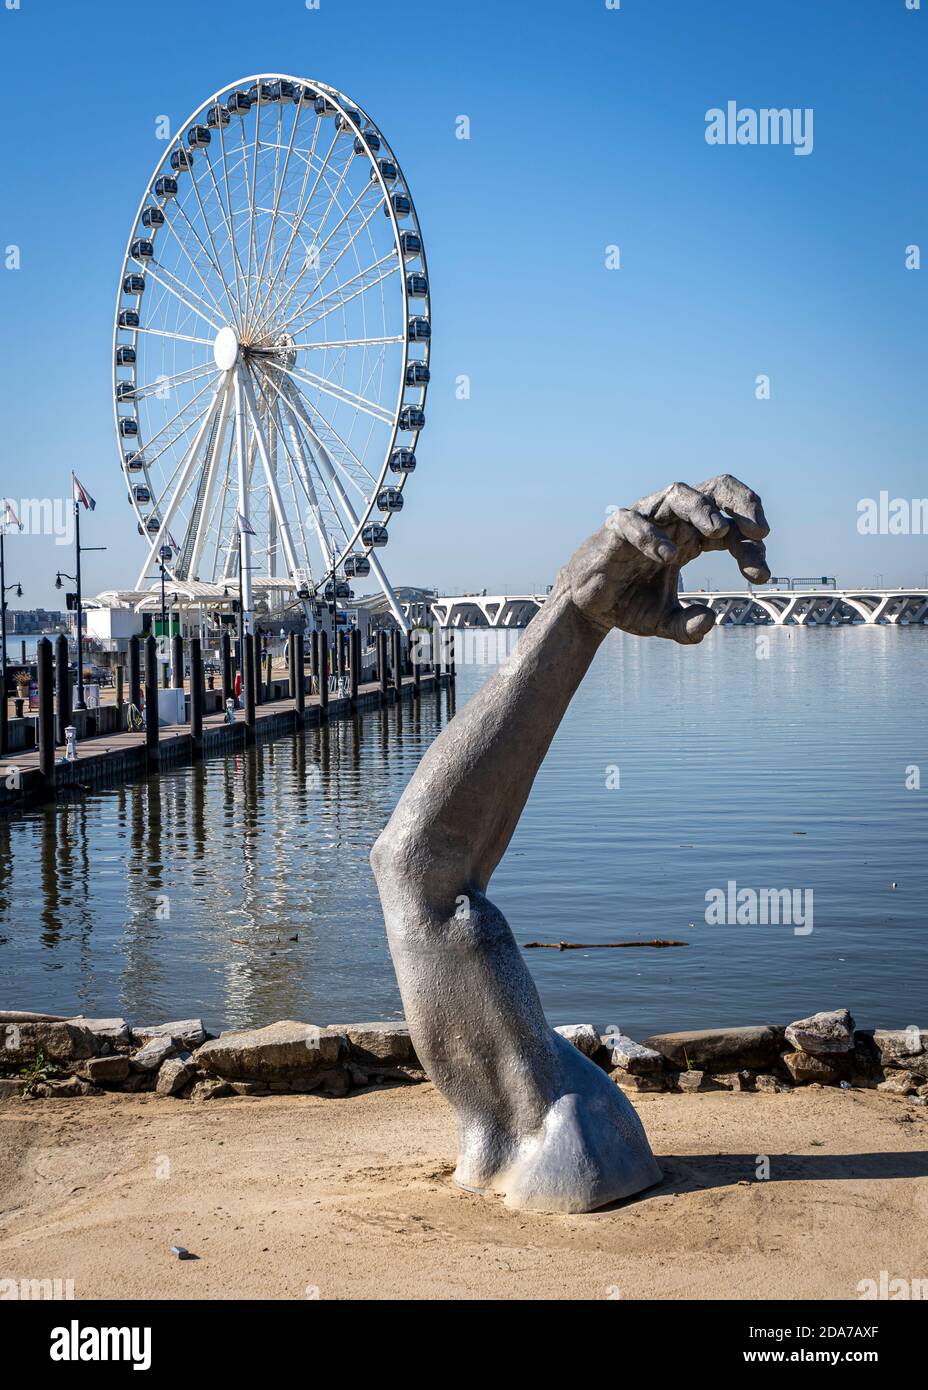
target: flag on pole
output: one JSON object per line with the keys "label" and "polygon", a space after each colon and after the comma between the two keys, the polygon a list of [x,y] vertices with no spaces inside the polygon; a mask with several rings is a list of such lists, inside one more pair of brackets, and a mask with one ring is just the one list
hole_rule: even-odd
{"label": "flag on pole", "polygon": [[96,504],[95,500],[86,490],[80,482],[75,473],[72,470],[73,492],[73,500],[80,503],[87,509],[91,510],[95,509]]}
{"label": "flag on pole", "polygon": [[238,514],[238,523],[240,535],[248,535],[253,536],[257,534],[247,518],[240,512]]}
{"label": "flag on pole", "polygon": [[166,532],[168,541],[175,552],[179,554],[179,546],[169,529]]}
{"label": "flag on pole", "polygon": [[4,503],[2,519],[0,525],[7,526],[12,526],[21,531],[24,529],[23,524],[20,520],[11,501],[7,499]]}

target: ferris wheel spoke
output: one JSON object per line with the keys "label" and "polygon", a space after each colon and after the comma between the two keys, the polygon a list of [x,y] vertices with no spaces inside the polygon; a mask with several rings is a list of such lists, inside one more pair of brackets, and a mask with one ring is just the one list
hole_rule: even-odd
{"label": "ferris wheel spoke", "polygon": [[[252,177],[249,201],[249,236],[245,286],[246,292],[246,332],[250,324],[252,295],[251,269],[255,250],[255,211],[258,157],[260,146],[260,132],[262,101],[259,81],[258,88],[255,121],[255,134],[253,150]],[[244,144],[244,121],[242,127]]]}
{"label": "ferris wheel spoke", "polygon": [[[285,318],[302,279],[310,267],[318,266],[322,253],[339,229],[358,207],[366,195],[373,189],[379,190],[375,182],[364,186],[324,242],[317,244],[315,238],[318,234],[318,226],[315,231],[313,244],[314,254],[312,258],[305,258],[303,266],[276,308],[276,316],[279,321]],[[367,225],[381,204],[379,198],[365,218],[361,229]],[[311,299],[318,285],[318,280],[301,302],[296,313]],[[265,322],[270,316],[270,310],[265,316]]]}
{"label": "ferris wheel spoke", "polygon": [[382,407],[352,392],[347,388],[331,384],[326,379],[309,372],[301,373],[276,362],[270,362],[270,366],[285,373],[294,380],[324,392],[343,404],[354,405],[381,423],[392,426],[394,416]]}
{"label": "ferris wheel spoke", "polygon": [[[193,544],[184,558],[185,578],[198,579],[200,561],[209,529],[215,485],[232,409],[233,392],[229,378],[224,381],[222,402],[219,407],[218,422],[202,480],[202,495],[198,495],[191,522],[193,528]],[[191,533],[188,527],[188,539]]]}
{"label": "ferris wheel spoke", "polygon": [[204,345],[212,348],[215,340],[197,337],[169,331],[150,328],[144,328],[140,326],[131,332],[148,336],[156,336]]}
{"label": "ferris wheel spoke", "polygon": [[[278,180],[278,171],[275,167],[275,179],[274,183],[275,193],[271,221],[257,278],[259,284],[263,280],[269,251],[271,251],[271,264],[273,264],[273,254],[271,250],[273,244],[274,234],[280,206],[280,201],[290,162],[299,121],[300,107],[303,103],[298,103],[294,111],[294,117],[289,141],[284,161],[283,169]],[[282,114],[282,109],[279,113],[279,131]],[[279,148],[277,158],[279,162]]]}
{"label": "ferris wheel spoke", "polygon": [[[149,261],[142,262],[136,262],[141,266],[146,277],[149,276],[183,303],[186,308],[211,325],[217,333],[223,325],[215,323],[211,315],[203,312],[203,308],[208,308],[204,301],[186,286],[187,292],[204,307],[198,307],[166,280],[162,280],[152,269],[153,262]],[[162,274],[174,279],[171,273],[161,266],[159,262],[155,262]]]}
{"label": "ferris wheel spoke", "polygon": [[[310,207],[339,137],[340,132],[336,131],[332,141],[320,166],[312,188],[298,212],[286,254],[267,288],[258,311],[263,316],[262,325],[267,316],[267,307],[270,303],[270,297],[275,287],[278,278],[288,264],[293,245],[299,233],[304,219]],[[300,273],[300,278],[305,271],[305,259],[304,266]]]}
{"label": "ferris wheel spoke", "polygon": [[[333,312],[343,307],[368,291],[373,289],[396,273],[399,265],[393,264],[390,268],[374,280],[360,286],[351,294],[343,297],[337,296],[335,291],[314,303],[313,308],[325,303],[328,298],[333,301],[328,308],[314,317],[300,322],[288,328],[289,332],[302,332],[309,329]],[[344,285],[339,289],[345,289]]]}
{"label": "ferris wheel spoke", "polygon": [[244,314],[241,294],[244,272],[233,228],[233,211],[223,124],[221,119],[218,126],[220,141],[220,146],[226,195],[226,204],[222,202],[212,162],[207,153],[207,162],[216,192],[217,199],[224,211],[227,233],[233,256],[236,287],[236,297],[239,308],[239,324],[244,323]]}
{"label": "ferris wheel spoke", "polygon": [[240,383],[250,415],[259,453],[265,476],[270,497],[284,550],[285,557],[292,577],[299,567],[297,563],[290,530],[289,520],[284,509],[272,466],[270,451],[248,371],[239,364],[237,371]]}
{"label": "ferris wheel spoke", "polygon": [[263,384],[259,384],[262,396],[274,419],[278,437],[283,448],[289,474],[295,514],[310,582],[312,582],[312,564],[303,521],[303,509],[297,494],[297,483],[299,482],[307,502],[325,562],[329,554],[329,547],[311,478],[305,468],[292,422],[289,422],[289,432],[296,454],[294,458],[287,440],[288,431],[283,422],[278,399],[271,408],[266,395]]}
{"label": "ferris wheel spoke", "polygon": [[[164,448],[153,458],[149,458],[149,448],[188,410],[202,397],[209,388],[210,383],[208,382],[187,402],[150,438],[145,441],[145,448],[146,460],[150,463],[154,461],[164,453]],[[175,441],[201,417],[199,413],[192,421],[182,428],[179,435],[175,436]],[[202,408],[204,412],[208,409],[208,404]]]}
{"label": "ferris wheel spoke", "polygon": [[[187,217],[183,208],[179,206],[178,209],[213,267],[220,280],[232,321],[236,323],[236,312],[231,293],[223,272],[219,252],[215,242],[212,227],[206,213],[192,164],[191,163],[190,175],[199,210],[213,253],[212,258],[192,224]],[[222,316],[222,311],[217,303],[217,309]]]}
{"label": "ferris wheel spoke", "polygon": [[381,344],[400,344],[406,342],[403,334],[392,335],[376,336],[337,340],[326,340],[309,343],[295,343],[291,345],[292,349],[299,351],[318,350],[326,350],[336,348],[349,348],[375,346]]}
{"label": "ferris wheel spoke", "polygon": [[318,495],[312,480],[312,466],[328,500],[335,525],[341,530],[344,540],[344,549],[347,549],[351,537],[330,490],[326,474],[320,467],[313,452],[304,442],[300,417],[288,393],[281,390],[274,381],[267,381],[277,394],[278,411],[282,405],[287,411],[291,436],[298,454],[303,463],[307,490],[315,501],[315,508],[311,500],[311,507],[321,542],[325,541],[323,549],[329,552],[325,562],[334,570],[338,551],[335,543],[328,534],[318,507]]}
{"label": "ferris wheel spoke", "polygon": [[153,539],[136,587],[141,589],[153,558],[160,549],[180,501],[188,486],[198,459],[198,455],[220,403],[225,397],[226,377],[216,383],[212,400],[180,466],[180,475],[168,505],[161,513],[159,528]]}
{"label": "ferris wheel spoke", "polygon": [[[376,486],[376,480],[364,464],[338,432],[319,408],[318,404],[314,403],[314,413],[320,422],[341,447],[372,485]],[[333,458],[328,445],[325,445],[327,455],[334,465],[340,467],[347,481],[355,488],[367,505],[367,498],[364,489],[347,467],[343,459]],[[297,398],[300,394],[290,385],[286,393],[289,398]],[[319,437],[319,431],[315,428],[315,435]]]}
{"label": "ferris wheel spoke", "polygon": [[264,315],[277,279],[282,274],[286,273],[292,248],[297,236],[300,223],[298,212],[304,205],[304,199],[310,174],[314,166],[319,134],[322,124],[321,118],[316,120],[311,143],[307,156],[299,194],[295,203],[294,223],[285,252],[263,295],[258,310],[259,318]]}
{"label": "ferris wheel spoke", "polygon": [[316,447],[316,455],[320,466],[320,476],[325,476],[332,487],[346,518],[354,532],[360,530],[361,522],[337,475],[327,448],[315,429],[301,402],[288,392],[283,397],[286,404],[299,420]]}
{"label": "ferris wheel spoke", "polygon": [[[354,243],[356,239],[368,226],[381,204],[377,202],[366,214],[345,244],[331,260],[310,290],[303,297],[295,309],[282,322],[282,327],[289,331],[289,327],[313,301],[321,283],[326,279],[345,253]],[[364,188],[355,203],[342,220],[344,222],[370,188]],[[285,313],[292,303],[292,293],[288,301],[283,304],[281,312]],[[331,238],[331,236],[319,251],[319,256]],[[342,224],[339,223],[338,227],[333,228],[333,236]],[[280,312],[277,319],[281,320]]]}
{"label": "ferris wheel spoke", "polygon": [[165,391],[169,394],[172,387],[198,379],[206,373],[214,374],[219,370],[212,362],[195,368],[187,369],[179,373],[156,378],[154,382],[135,387],[135,399],[141,399],[150,395],[157,395],[160,399]]}
{"label": "ferris wheel spoke", "polygon": [[[325,566],[334,566],[337,554],[335,544],[328,535],[322,514],[310,464],[307,460],[303,441],[294,417],[289,416],[285,430],[281,409],[282,396],[278,393],[273,407],[289,460],[290,452],[286,447],[286,433],[289,433],[295,455],[296,470],[308,502],[312,519],[322,551]],[[349,538],[345,532],[346,545]],[[274,383],[268,383],[276,390]],[[325,488],[324,480],[319,478]],[[330,506],[333,500],[329,497]]]}

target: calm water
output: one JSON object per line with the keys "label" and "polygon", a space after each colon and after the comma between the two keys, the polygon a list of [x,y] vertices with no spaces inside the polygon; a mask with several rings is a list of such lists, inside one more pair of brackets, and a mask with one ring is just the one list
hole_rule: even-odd
{"label": "calm water", "polygon": [[[788,1020],[819,1008],[849,1005],[862,1026],[928,1024],[926,857],[928,742],[924,717],[928,630],[879,628],[807,629],[719,629],[696,651],[614,635],[605,643],[549,754],[491,894],[508,916],[518,940],[612,941],[671,937],[691,944],[672,950],[527,952],[551,1021],[613,1023],[640,1037],[655,1029]],[[198,1014],[213,1029],[291,1016],[319,1023],[399,1016],[401,1010],[367,855],[371,844],[450,707],[448,692],[413,709],[378,712],[229,758],[0,823],[0,1006],[124,1016],[139,1023]],[[734,879],[740,887],[813,890],[813,931],[797,936],[789,925],[709,926],[705,893]],[[458,707],[493,670],[484,665],[459,667]],[[920,765],[926,789],[906,790],[906,768]],[[756,656],[759,635],[771,643],[768,660]]]}

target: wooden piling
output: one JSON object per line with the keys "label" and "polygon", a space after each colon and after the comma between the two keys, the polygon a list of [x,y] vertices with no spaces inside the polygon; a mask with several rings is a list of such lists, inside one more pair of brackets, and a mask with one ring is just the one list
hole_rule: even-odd
{"label": "wooden piling", "polygon": [[54,698],[54,674],[51,642],[45,637],[38,642],[36,655],[38,686],[38,712],[37,727],[39,754],[39,769],[47,792],[53,792],[55,781],[55,721]]}
{"label": "wooden piling", "polygon": [[203,724],[204,684],[201,642],[199,637],[192,637],[190,643],[190,712],[191,734],[194,758],[201,758],[203,754]]}
{"label": "wooden piling", "polygon": [[71,703],[71,690],[69,653],[67,636],[62,632],[55,640],[55,675],[57,712],[56,727],[56,742],[63,745],[66,741],[64,729],[70,725],[72,712]]}
{"label": "wooden piling", "polygon": [[129,701],[137,710],[141,709],[142,700],[141,687],[141,666],[140,643],[138,634],[133,634],[129,641],[128,663],[129,671]]}
{"label": "wooden piling", "polygon": [[182,634],[178,633],[172,637],[172,670],[173,688],[184,689],[184,647]]}
{"label": "wooden piling", "polygon": [[319,674],[320,717],[325,720],[328,716],[329,692],[329,661],[327,633],[323,630],[318,633]]}
{"label": "wooden piling", "polygon": [[231,640],[228,629],[223,629],[221,641],[222,689],[223,704],[230,698],[234,698],[234,677]]}
{"label": "wooden piling", "polygon": [[304,635],[301,631],[295,635],[293,660],[294,664],[294,686],[295,706],[298,723],[302,724],[305,719],[306,689],[304,663]]}
{"label": "wooden piling", "polygon": [[248,744],[254,743],[256,738],[256,644],[259,639],[253,634],[246,633],[243,638],[243,682],[245,698],[245,737]]}
{"label": "wooden piling", "polygon": [[146,761],[150,770],[157,770],[160,761],[159,750],[158,666],[156,641],[153,635],[149,634],[145,642],[145,691]]}
{"label": "wooden piling", "polygon": [[389,677],[387,663],[387,635],[385,629],[380,629],[377,635],[377,665],[381,705],[386,704],[388,699]]}

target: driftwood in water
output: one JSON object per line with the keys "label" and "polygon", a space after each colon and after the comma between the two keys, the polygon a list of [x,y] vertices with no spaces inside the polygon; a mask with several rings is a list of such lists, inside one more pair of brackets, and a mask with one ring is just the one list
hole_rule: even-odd
{"label": "driftwood in water", "polygon": [[657,948],[679,947],[688,946],[687,942],[673,940],[656,939],[647,941],[579,943],[561,941],[544,943],[536,941],[524,944],[524,949],[539,948],[545,948],[562,950],[583,949],[618,949],[644,947]]}

